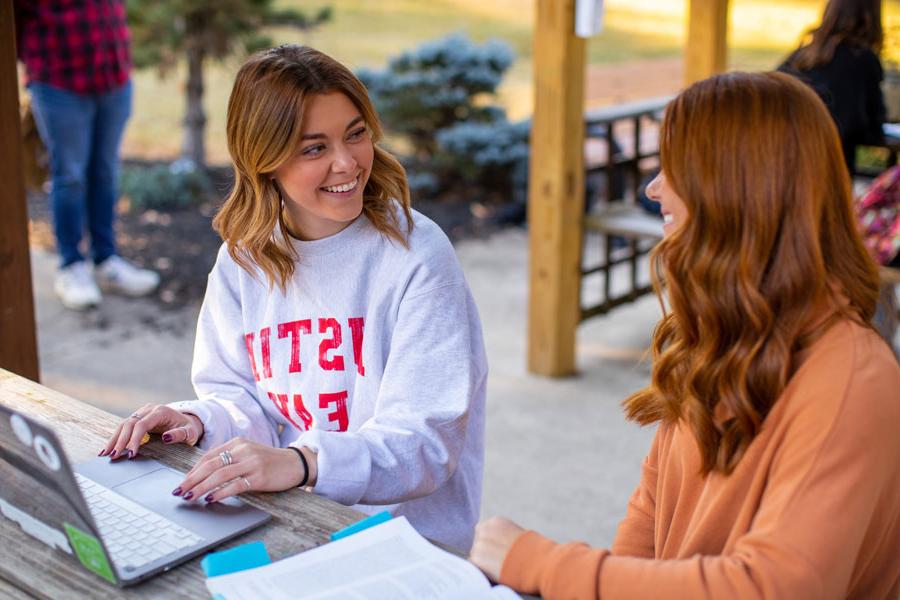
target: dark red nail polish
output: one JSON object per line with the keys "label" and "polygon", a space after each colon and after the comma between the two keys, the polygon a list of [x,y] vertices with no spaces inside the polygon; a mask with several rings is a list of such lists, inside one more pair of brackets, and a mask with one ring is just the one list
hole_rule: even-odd
{"label": "dark red nail polish", "polygon": [[110,458],[115,458],[117,454],[117,451],[115,450],[113,450],[110,455]]}
{"label": "dark red nail polish", "polygon": [[213,501],[213,495],[211,494],[209,494],[204,498],[205,502],[209,503]]}
{"label": "dark red nail polish", "polygon": [[193,498],[193,492],[188,492],[188,493],[183,496],[183,497],[185,500],[189,500]]}
{"label": "dark red nail polish", "polygon": [[178,496],[181,495],[182,491],[182,489],[181,487],[177,487],[172,491],[172,495]]}
{"label": "dark red nail polish", "polygon": [[106,451],[105,449],[101,449],[98,454],[98,456],[102,456],[104,455]]}
{"label": "dark red nail polish", "polygon": [[129,459],[133,458],[134,454],[135,454],[133,450],[129,449],[127,452],[127,456]]}
{"label": "dark red nail polish", "polygon": [[166,443],[170,443],[171,442],[173,438],[171,434],[167,433],[162,436],[162,440]]}

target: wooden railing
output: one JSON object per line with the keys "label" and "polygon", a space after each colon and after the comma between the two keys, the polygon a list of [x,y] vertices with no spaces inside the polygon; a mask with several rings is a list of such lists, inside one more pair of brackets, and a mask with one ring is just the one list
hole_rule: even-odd
{"label": "wooden railing", "polygon": [[[658,165],[659,147],[655,136],[651,140],[643,139],[646,124],[658,124],[664,108],[672,97],[660,97],[589,111],[585,114],[586,138],[589,148],[592,139],[605,138],[607,151],[601,160],[592,160],[589,150],[586,168],[586,175],[602,173],[605,177],[605,190],[590,202],[583,223],[586,233],[592,231],[602,234],[602,259],[598,265],[584,266],[584,247],[582,251],[582,279],[598,273],[603,277],[601,302],[585,306],[583,290],[580,304],[580,320],[607,313],[617,306],[632,301],[652,291],[651,284],[639,280],[639,262],[662,236],[662,220],[635,205],[642,181],[648,172]],[[619,265],[627,265],[630,271],[629,287],[625,292],[614,293],[612,283],[612,270]],[[617,139],[617,130],[630,129],[624,138],[621,133]],[[590,237],[585,235],[585,244],[590,243]],[[630,141],[631,145],[624,143],[617,149],[618,143]],[[621,189],[617,189],[620,178],[623,182]]]}

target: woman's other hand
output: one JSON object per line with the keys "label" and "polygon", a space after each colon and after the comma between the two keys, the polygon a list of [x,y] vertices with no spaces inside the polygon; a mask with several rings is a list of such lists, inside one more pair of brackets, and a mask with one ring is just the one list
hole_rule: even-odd
{"label": "woman's other hand", "polygon": [[[209,450],[187,474],[184,480],[172,493],[181,496],[186,500],[204,500],[208,502],[219,501],[225,498],[252,491],[275,492],[297,487],[305,478],[304,464],[295,450],[286,448],[274,448],[264,444],[236,438],[216,448]],[[307,448],[301,448],[310,472],[304,485],[314,485],[316,478],[316,454]]]}
{"label": "woman's other hand", "polygon": [[105,447],[100,451],[99,456],[108,456],[113,459],[120,458],[132,458],[137,455],[143,438],[147,433],[161,433],[163,443],[183,443],[194,446],[202,436],[204,430],[202,422],[195,415],[181,412],[167,406],[150,404],[139,409],[121,422]]}
{"label": "woman's other hand", "polygon": [[493,517],[476,525],[474,543],[470,553],[469,560],[483,571],[493,582],[498,582],[503,563],[514,541],[526,530],[509,520],[501,517]]}

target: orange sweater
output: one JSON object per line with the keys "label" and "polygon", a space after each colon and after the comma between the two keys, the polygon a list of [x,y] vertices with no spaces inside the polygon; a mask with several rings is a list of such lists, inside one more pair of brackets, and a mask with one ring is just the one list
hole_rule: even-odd
{"label": "orange sweater", "polygon": [[501,570],[501,582],[526,593],[538,593],[546,600],[566,598],[641,599],[677,598],[900,599],[900,368],[891,352],[874,332],[846,321],[836,324],[798,358],[799,367],[731,476],[700,476],[700,454],[690,430],[677,424],[661,424],[643,466],[642,480],[631,499],[611,551],[590,548],[580,543],[557,544],[529,530],[515,541]]}

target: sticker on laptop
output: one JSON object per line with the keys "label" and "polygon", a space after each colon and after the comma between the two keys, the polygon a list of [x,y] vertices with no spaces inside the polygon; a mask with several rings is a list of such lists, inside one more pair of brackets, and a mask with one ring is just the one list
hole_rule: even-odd
{"label": "sticker on laptop", "polygon": [[0,497],[0,513],[11,520],[19,524],[23,531],[36,538],[49,546],[58,548],[69,554],[73,554],[64,534],[60,531],[14,506]]}
{"label": "sticker on laptop", "polygon": [[40,435],[35,436],[33,445],[37,455],[46,466],[53,471],[58,471],[61,467],[61,461],[58,454],[52,444],[47,439]]}
{"label": "sticker on laptop", "polygon": [[114,584],[116,583],[115,577],[99,540],[91,534],[82,531],[68,522],[63,523],[70,542],[81,563],[89,570],[99,575]]}
{"label": "sticker on laptop", "polygon": [[47,467],[53,471],[58,471],[61,467],[61,460],[53,444],[41,435],[34,435],[26,420],[21,416],[17,414],[13,414],[10,418],[11,429],[19,440],[26,446],[33,446],[36,453],[39,458]]}
{"label": "sticker on laptop", "polygon": [[11,429],[19,440],[26,446],[31,446],[33,439],[33,434],[30,427],[23,417],[17,414],[12,414],[10,421]]}

